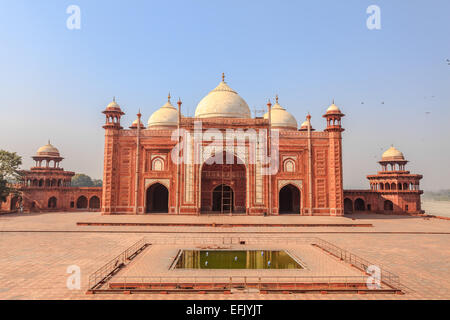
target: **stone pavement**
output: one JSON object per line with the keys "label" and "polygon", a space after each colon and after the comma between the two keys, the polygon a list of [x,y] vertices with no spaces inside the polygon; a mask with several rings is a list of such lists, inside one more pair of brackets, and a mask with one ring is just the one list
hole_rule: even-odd
{"label": "stone pavement", "polygon": [[[209,299],[436,299],[450,299],[450,221],[434,219],[377,215],[354,215],[350,217],[251,217],[241,216],[231,217],[209,216],[205,217],[169,216],[102,216],[97,213],[78,212],[74,213],[47,213],[28,215],[9,214],[0,216],[0,299]],[[319,237],[345,249],[400,276],[400,280],[407,288],[405,295],[355,294],[275,294],[263,295],[252,293],[242,293],[229,295],[215,294],[173,294],[169,295],[149,294],[107,294],[85,295],[89,275],[144,236],[150,239],[170,239],[183,237],[188,238],[237,237],[288,238],[307,236]],[[197,227],[136,227],[76,226],[76,221],[142,221],[147,222],[194,221],[199,222],[226,221],[236,223],[290,222],[295,223],[371,223],[375,226],[370,228],[332,227],[237,227],[231,228]],[[324,273],[333,273],[324,259],[307,252],[299,246],[291,248],[317,271],[321,268]],[[70,264],[81,267],[81,290],[68,290],[66,284],[68,275],[67,268]],[[155,254],[153,263],[167,273],[166,265],[170,259],[160,260]],[[155,247],[136,259],[135,270],[139,270],[139,262],[151,257],[150,253]],[[171,254],[168,249],[164,254]]]}

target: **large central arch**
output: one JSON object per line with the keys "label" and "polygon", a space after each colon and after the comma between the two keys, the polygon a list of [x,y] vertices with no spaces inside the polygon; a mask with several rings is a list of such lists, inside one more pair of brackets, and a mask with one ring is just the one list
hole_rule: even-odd
{"label": "large central arch", "polygon": [[155,183],[148,188],[146,194],[146,213],[168,213],[168,209],[169,193],[168,189],[161,183]]}
{"label": "large central arch", "polygon": [[232,154],[222,151],[213,158],[215,159],[222,159],[221,163],[212,162],[212,158],[208,159],[202,166],[201,175],[201,211],[205,213],[211,212],[230,213],[246,213],[246,190],[247,186],[246,171],[246,167],[242,160]]}

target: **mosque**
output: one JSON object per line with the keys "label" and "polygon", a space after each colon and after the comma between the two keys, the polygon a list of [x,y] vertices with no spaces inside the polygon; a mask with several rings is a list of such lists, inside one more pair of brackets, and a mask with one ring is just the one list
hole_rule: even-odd
{"label": "mosque", "polygon": [[[333,102],[324,113],[326,128],[322,131],[313,129],[309,113],[299,128],[296,120],[279,102],[277,97],[274,104],[267,102],[267,112],[263,117],[252,116],[249,107],[243,98],[226,83],[223,75],[222,81],[198,103],[194,117],[182,116],[182,103],[179,99],[176,107],[172,105],[170,94],[166,103],[150,116],[146,126],[142,123],[140,111],[129,128],[123,128],[120,121],[124,113],[114,98],[103,112],[105,116],[104,168],[102,188],[70,188],[71,173],[59,168],[61,158],[56,148],[49,144],[39,149],[35,157],[36,166],[25,173],[21,189],[25,210],[32,210],[31,206],[57,210],[101,210],[102,214],[166,214],[201,215],[208,214],[241,215],[314,215],[339,216],[357,211],[394,214],[421,213],[419,180],[423,177],[405,170],[407,161],[400,151],[393,147],[384,152],[380,160],[381,170],[376,174],[367,176],[371,188],[367,190],[344,190],[342,160],[342,111]],[[6,206],[12,206],[10,197]]]}

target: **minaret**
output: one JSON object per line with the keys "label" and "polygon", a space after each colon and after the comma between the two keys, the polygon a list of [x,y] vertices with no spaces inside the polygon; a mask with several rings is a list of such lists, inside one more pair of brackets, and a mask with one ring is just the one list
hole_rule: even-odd
{"label": "minaret", "polygon": [[[272,120],[271,116],[272,110],[272,105],[270,99],[269,99],[267,104],[268,110],[268,128],[267,147],[267,151],[269,158],[271,155],[271,146]],[[269,181],[268,184],[268,215],[272,215],[272,175],[269,171],[269,173],[267,176]]]}
{"label": "minaret", "polygon": [[102,113],[106,115],[106,121],[103,127],[105,131],[104,158],[103,186],[102,197],[102,214],[110,214],[114,212],[118,196],[117,192],[119,175],[116,171],[118,167],[118,143],[120,132],[122,129],[120,122],[121,116],[124,115],[120,107],[113,97],[113,100],[106,108]]}
{"label": "minaret", "polygon": [[325,130],[328,134],[329,142],[328,163],[329,171],[329,179],[328,183],[329,187],[328,191],[329,197],[329,201],[330,215],[337,215],[339,216],[344,214],[343,193],[343,179],[342,156],[342,133],[344,130],[341,125],[341,118],[345,116],[335,104],[333,99],[332,103],[328,108],[326,112],[323,116],[327,122],[327,126]]}
{"label": "minaret", "polygon": [[[181,186],[180,175],[180,168],[181,164],[180,161],[177,161],[177,177],[176,204],[176,213],[180,215],[180,208],[181,204],[180,191]],[[181,119],[181,107],[182,103],[181,98],[179,98],[177,103],[178,107],[178,118],[177,125],[178,145],[180,145],[181,141],[180,131]],[[170,93],[169,95],[169,102],[170,100]],[[180,156],[179,152],[177,156]]]}

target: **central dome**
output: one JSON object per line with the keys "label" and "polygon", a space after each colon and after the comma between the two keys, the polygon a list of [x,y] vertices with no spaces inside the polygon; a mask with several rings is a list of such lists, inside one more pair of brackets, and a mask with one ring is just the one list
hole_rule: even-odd
{"label": "central dome", "polygon": [[48,143],[48,144],[41,147],[37,150],[36,155],[36,156],[40,156],[49,157],[47,156],[54,157],[60,157],[60,154],[57,148],[50,144],[50,140]]}
{"label": "central dome", "polygon": [[195,117],[202,118],[212,118],[216,117],[231,118],[251,118],[251,114],[250,109],[246,102],[232,89],[222,80],[219,85],[200,101],[195,112]]}

